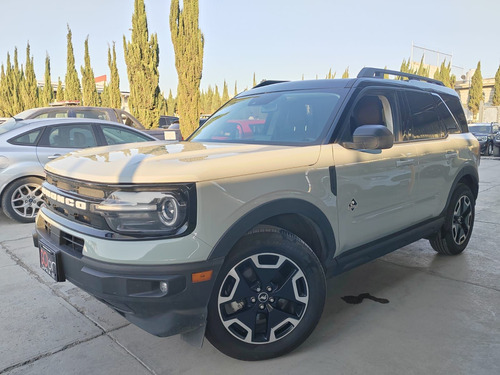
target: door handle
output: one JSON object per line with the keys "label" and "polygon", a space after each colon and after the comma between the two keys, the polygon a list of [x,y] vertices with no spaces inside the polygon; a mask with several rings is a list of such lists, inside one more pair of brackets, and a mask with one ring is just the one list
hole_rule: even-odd
{"label": "door handle", "polygon": [[47,157],[49,158],[47,159],[51,160],[55,159],[61,156],[61,154],[55,154]]}
{"label": "door handle", "polygon": [[415,164],[415,160],[413,159],[401,159],[396,161],[396,165],[397,167],[406,166],[414,165]]}

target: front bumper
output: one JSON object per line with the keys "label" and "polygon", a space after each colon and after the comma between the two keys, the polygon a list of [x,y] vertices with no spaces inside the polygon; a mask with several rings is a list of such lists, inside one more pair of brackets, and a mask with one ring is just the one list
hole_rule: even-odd
{"label": "front bumper", "polygon": [[[222,263],[222,258],[208,261],[162,265],[138,265],[110,263],[90,258],[82,254],[79,241],[75,236],[68,237],[64,227],[60,226],[42,212],[37,216],[36,231],[33,236],[36,248],[41,244],[58,253],[61,273],[60,279],[69,281],[111,307],[132,323],[154,335],[163,337],[193,331],[206,325],[207,307],[215,280]],[[192,274],[212,270],[212,276],[209,280],[196,283],[192,283]],[[167,292],[160,289],[160,282],[167,282]],[[116,246],[120,246],[120,242],[116,240]]]}

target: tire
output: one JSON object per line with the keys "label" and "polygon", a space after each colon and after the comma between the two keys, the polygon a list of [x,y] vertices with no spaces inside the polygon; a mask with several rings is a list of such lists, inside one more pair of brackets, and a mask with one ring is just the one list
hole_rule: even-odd
{"label": "tire", "polygon": [[453,194],[446,211],[445,222],[441,230],[430,238],[430,243],[433,249],[440,254],[449,255],[456,255],[461,253],[466,247],[470,239],[473,229],[475,213],[475,198],[470,188],[464,184],[459,184]]}
{"label": "tire", "polygon": [[34,222],[37,214],[43,202],[42,197],[41,187],[43,180],[37,177],[26,177],[17,180],[8,185],[2,196],[2,207],[5,214],[8,217],[22,223],[27,223]]}
{"label": "tire", "polygon": [[493,149],[493,155],[496,157],[500,157],[500,146],[494,146]]}
{"label": "tire", "polygon": [[245,235],[234,247],[223,266],[216,281],[209,304],[206,337],[219,350],[225,354],[237,359],[250,361],[268,359],[284,355],[299,346],[312,332],[320,319],[324,306],[326,291],[325,275],[321,263],[311,249],[301,239],[287,231],[273,227],[260,227]]}
{"label": "tire", "polygon": [[487,145],[486,152],[486,156],[491,156],[493,153],[493,145],[494,144],[490,143]]}

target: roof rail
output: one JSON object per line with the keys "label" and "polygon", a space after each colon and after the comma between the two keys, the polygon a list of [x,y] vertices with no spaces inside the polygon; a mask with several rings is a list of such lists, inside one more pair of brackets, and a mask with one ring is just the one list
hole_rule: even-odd
{"label": "roof rail", "polygon": [[363,78],[361,77],[370,78],[383,78],[385,74],[391,75],[408,78],[408,80],[413,80],[424,81],[430,83],[439,85],[444,87],[444,83],[438,80],[433,79],[413,74],[405,73],[398,71],[368,67],[364,67],[358,74],[357,78]]}
{"label": "roof rail", "polygon": [[271,80],[263,80],[255,86],[252,88],[256,88],[263,87],[269,85],[280,83],[289,82],[289,81]]}

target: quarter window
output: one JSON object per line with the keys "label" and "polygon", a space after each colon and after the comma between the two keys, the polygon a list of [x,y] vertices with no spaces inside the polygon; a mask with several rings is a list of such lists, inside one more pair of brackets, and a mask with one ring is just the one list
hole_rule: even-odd
{"label": "quarter window", "polygon": [[32,146],[36,145],[38,139],[42,129],[38,129],[21,135],[11,139],[8,142],[12,144],[21,145]]}

